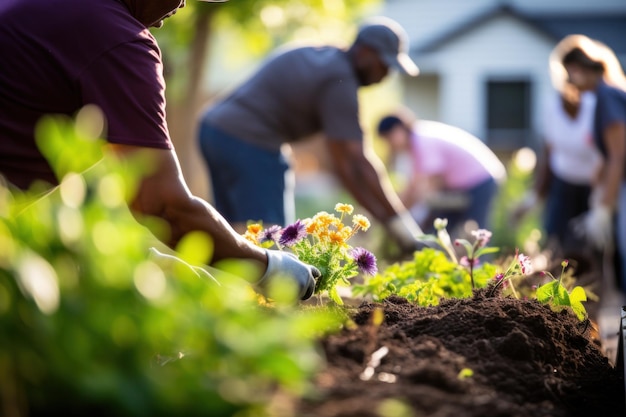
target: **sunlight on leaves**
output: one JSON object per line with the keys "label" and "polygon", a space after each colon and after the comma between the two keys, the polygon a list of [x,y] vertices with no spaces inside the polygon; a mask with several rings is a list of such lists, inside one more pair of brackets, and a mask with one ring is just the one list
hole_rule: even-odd
{"label": "sunlight on leaves", "polygon": [[57,216],[59,227],[59,236],[63,243],[69,246],[80,241],[84,231],[84,224],[81,212],[73,207],[63,206],[58,209]]}
{"label": "sunlight on leaves", "polygon": [[203,232],[198,231],[189,233],[183,237],[177,246],[176,251],[181,259],[193,265],[209,264],[213,256],[214,245],[213,240],[209,235]]}
{"label": "sunlight on leaves", "polygon": [[150,261],[144,261],[137,265],[134,272],[133,279],[135,286],[141,295],[150,300],[156,300],[163,297],[167,287],[167,283],[165,275],[158,265]]}
{"label": "sunlight on leaves", "polygon": [[82,176],[76,173],[70,172],[62,180],[59,187],[61,198],[65,205],[71,208],[78,208],[83,204],[86,193],[86,185]]}
{"label": "sunlight on leaves", "polygon": [[17,269],[18,275],[22,289],[34,300],[38,308],[45,314],[51,314],[55,312],[59,306],[60,300],[60,294],[56,272],[47,261],[36,254],[28,251],[20,260]]}
{"label": "sunlight on leaves", "polygon": [[106,207],[113,208],[121,207],[126,204],[125,197],[126,193],[125,188],[125,182],[119,173],[113,173],[106,175],[99,181],[97,191],[101,200]]}

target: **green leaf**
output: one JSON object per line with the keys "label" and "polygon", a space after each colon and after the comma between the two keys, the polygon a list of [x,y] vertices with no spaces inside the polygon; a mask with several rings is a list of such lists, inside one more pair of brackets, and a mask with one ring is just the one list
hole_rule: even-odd
{"label": "green leaf", "polygon": [[555,298],[558,293],[558,289],[559,283],[558,281],[551,281],[537,288],[536,295],[538,301],[542,303],[546,303],[551,302]]}
{"label": "green leaf", "polygon": [[328,292],[330,299],[339,305],[343,305],[343,301],[339,295],[337,290],[336,287],[332,287],[332,288],[328,290]]}
{"label": "green leaf", "polygon": [[584,320],[587,315],[586,310],[581,301],[587,301],[587,297],[585,292],[583,288],[578,286],[573,289],[569,295],[570,304],[572,309],[580,321]]}
{"label": "green leaf", "polygon": [[487,254],[499,252],[500,249],[497,247],[483,247],[479,249],[478,249],[475,254],[475,257],[479,257],[485,254]]}

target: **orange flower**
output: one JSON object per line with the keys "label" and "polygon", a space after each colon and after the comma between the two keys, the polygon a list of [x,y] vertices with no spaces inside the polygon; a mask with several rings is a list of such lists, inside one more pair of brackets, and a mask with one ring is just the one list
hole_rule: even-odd
{"label": "orange flower", "polygon": [[247,240],[255,244],[259,244],[258,243],[257,235],[251,232],[249,231],[251,230],[247,230],[244,234],[243,237]]}
{"label": "orange flower", "polygon": [[251,233],[256,236],[257,235],[263,230],[263,226],[261,224],[257,223],[247,224],[247,231]]}
{"label": "orange flower", "polygon": [[333,231],[329,233],[329,241],[334,244],[343,245],[345,244],[345,234],[340,231]]}
{"label": "orange flower", "polygon": [[354,215],[352,220],[354,225],[355,225],[355,228],[359,228],[363,230],[363,231],[367,231],[370,227],[370,221],[364,216],[359,214],[355,214],[357,215]]}
{"label": "orange flower", "polygon": [[341,203],[337,203],[334,210],[341,213],[352,214],[353,210],[353,206],[349,204]]}

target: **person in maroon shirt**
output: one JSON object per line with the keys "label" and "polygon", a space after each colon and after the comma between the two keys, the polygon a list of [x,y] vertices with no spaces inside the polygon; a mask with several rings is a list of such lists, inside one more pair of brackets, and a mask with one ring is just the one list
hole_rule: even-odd
{"label": "person in maroon shirt", "polygon": [[73,116],[85,105],[96,105],[101,109],[107,122],[106,131],[107,146],[122,157],[143,153],[155,163],[155,170],[143,179],[130,207],[138,217],[157,216],[166,221],[170,230],[169,236],[163,239],[172,249],[184,235],[192,231],[205,231],[216,241],[212,263],[227,258],[247,259],[259,264],[258,288],[262,287],[279,273],[291,276],[298,285],[300,299],[307,299],[312,295],[318,270],[283,252],[266,250],[252,244],[238,234],[210,204],[191,194],[183,178],[165,119],[164,84],[160,49],[148,28],[161,26],[164,20],[185,5],[185,0],[1,0],[0,5],[0,173],[14,188],[27,189],[35,182],[43,181],[54,187],[59,181],[36,146],[33,132],[39,119],[46,114],[61,114]]}

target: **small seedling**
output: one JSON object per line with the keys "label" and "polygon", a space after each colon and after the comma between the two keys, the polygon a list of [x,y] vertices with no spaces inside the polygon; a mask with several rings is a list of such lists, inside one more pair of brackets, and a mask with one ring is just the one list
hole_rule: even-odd
{"label": "small seedling", "polygon": [[553,280],[537,288],[536,295],[538,301],[549,304],[554,311],[560,311],[561,309],[569,307],[582,322],[587,316],[586,310],[582,302],[588,300],[585,291],[581,286],[574,287],[569,293],[562,283],[562,278],[569,261],[565,260],[561,264],[562,270],[558,279],[548,272],[545,273]]}
{"label": "small seedling", "polygon": [[464,368],[458,373],[457,377],[459,380],[463,380],[469,378],[470,378],[474,375],[474,371],[472,369],[468,368]]}

